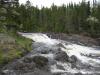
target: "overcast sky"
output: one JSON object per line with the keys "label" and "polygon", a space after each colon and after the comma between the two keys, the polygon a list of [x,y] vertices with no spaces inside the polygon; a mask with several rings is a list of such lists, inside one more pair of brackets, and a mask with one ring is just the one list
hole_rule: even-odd
{"label": "overcast sky", "polygon": [[[68,4],[69,2],[73,2],[78,3],[82,1],[83,0],[29,0],[32,4],[32,5],[36,6],[37,5],[40,9],[42,6],[46,7],[50,7],[52,4],[53,3],[56,5],[60,6],[60,5],[64,4]],[[27,0],[19,0],[20,3],[24,3],[24,5]],[[88,0],[87,0],[85,1],[90,1]],[[93,0],[89,0],[91,1]]]}

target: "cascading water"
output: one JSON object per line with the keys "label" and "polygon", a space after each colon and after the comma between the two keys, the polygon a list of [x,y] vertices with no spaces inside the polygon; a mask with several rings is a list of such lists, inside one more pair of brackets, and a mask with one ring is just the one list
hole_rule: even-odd
{"label": "cascading water", "polygon": [[[98,49],[90,47],[83,46],[76,44],[71,43],[66,41],[54,39],[49,38],[46,34],[38,33],[19,33],[23,36],[27,38],[29,38],[33,40],[34,41],[32,47],[33,45],[33,50],[27,55],[18,61],[24,64],[28,63],[32,65],[30,67],[28,64],[28,69],[32,70],[31,71],[23,72],[23,74],[22,75],[96,75],[100,75],[100,49]],[[10,67],[12,68],[9,68],[9,66],[5,66],[7,67],[3,69],[3,73],[4,71],[5,75],[8,75],[7,72],[12,71],[15,73],[9,75],[15,75],[19,74],[15,72],[15,66],[13,66],[11,63]],[[43,72],[43,74],[42,73],[42,71],[40,74],[38,73],[33,73],[37,70],[38,72],[38,70],[42,70]],[[35,63],[35,67],[37,68],[32,67],[33,65],[33,61]],[[24,67],[25,71],[26,66],[26,65]],[[15,64],[16,66],[16,63],[12,63]],[[36,66],[36,64],[37,64],[39,65]],[[20,67],[19,70],[21,70]],[[42,59],[42,63],[41,61]],[[13,67],[11,67],[12,65]],[[42,68],[41,67],[42,65]]]}

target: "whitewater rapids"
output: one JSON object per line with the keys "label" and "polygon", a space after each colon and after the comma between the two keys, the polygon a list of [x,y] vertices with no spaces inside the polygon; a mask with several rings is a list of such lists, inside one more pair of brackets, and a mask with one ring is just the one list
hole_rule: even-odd
{"label": "whitewater rapids", "polygon": [[[66,52],[70,58],[72,55],[75,55],[82,63],[87,64],[94,67],[98,67],[96,68],[100,67],[100,49],[92,48],[93,47],[82,46],[77,44],[73,44],[71,43],[70,45],[70,43],[66,45],[66,43],[61,40],[54,39],[50,38],[45,34],[39,33],[22,33],[22,37],[23,36],[27,38],[29,38],[36,42],[43,43],[50,46],[52,45],[56,45],[60,43],[65,47],[61,47],[61,50]],[[96,73],[100,73],[100,71],[96,70],[98,71],[93,70],[95,71],[90,70],[92,71],[90,71],[86,69],[80,69],[80,70],[76,68],[72,69],[67,63],[58,62],[56,63],[61,65],[66,69],[64,70],[57,69],[57,66],[56,65],[52,65],[51,67],[51,71],[54,72],[69,72],[73,73],[71,72],[75,73],[79,72],[83,74],[89,74]],[[52,53],[50,56],[52,57]]]}
{"label": "whitewater rapids", "polygon": [[53,39],[49,37],[45,34],[41,33],[21,33],[19,32],[20,36],[21,34],[22,36],[33,40],[33,41],[32,45],[33,49],[32,51],[22,58],[16,61],[17,62],[12,62],[12,63],[5,66],[2,71],[3,73],[3,75],[100,75],[100,48],[96,48],[85,46],[80,45],[66,41],[67,40]]}

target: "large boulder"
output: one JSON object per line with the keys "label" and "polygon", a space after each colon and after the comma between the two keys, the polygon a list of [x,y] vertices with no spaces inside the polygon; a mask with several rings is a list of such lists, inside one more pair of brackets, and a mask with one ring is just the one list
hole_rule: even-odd
{"label": "large boulder", "polygon": [[[21,74],[23,75],[25,73],[30,73],[35,71],[36,70],[40,70],[49,71],[48,64],[48,59],[46,57],[40,56],[35,56],[31,57],[24,57],[24,58],[20,60],[7,65],[7,66],[4,67],[2,71],[2,74],[7,75],[8,75],[8,73],[11,75],[13,73],[15,73],[15,75],[18,74],[22,73]],[[35,74],[34,73],[34,75],[35,75]]]}
{"label": "large boulder", "polygon": [[48,63],[48,59],[46,57],[40,56],[35,56],[34,55],[33,60],[36,65],[36,67],[41,68],[45,67],[45,65],[46,67]]}
{"label": "large boulder", "polygon": [[69,57],[66,52],[62,51],[63,50],[58,50],[55,54],[55,60],[63,62],[68,62],[69,58]]}
{"label": "large boulder", "polygon": [[36,68],[41,68],[47,66],[48,62],[48,59],[46,57],[40,56],[34,56],[32,57],[25,57],[23,60],[23,62],[28,63],[35,63]]}
{"label": "large boulder", "polygon": [[19,63],[13,67],[13,70],[19,71],[20,72],[25,73],[29,72],[34,71],[35,67],[35,63]]}
{"label": "large boulder", "polygon": [[72,63],[76,63],[78,60],[76,56],[74,55],[73,54],[70,58],[70,62]]}

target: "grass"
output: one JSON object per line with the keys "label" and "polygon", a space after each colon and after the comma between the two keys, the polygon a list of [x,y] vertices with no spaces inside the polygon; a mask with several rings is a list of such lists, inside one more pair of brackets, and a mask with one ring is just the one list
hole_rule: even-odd
{"label": "grass", "polygon": [[9,47],[9,51],[3,51],[1,48],[0,53],[0,64],[3,65],[1,64],[6,64],[11,61],[17,58],[20,58],[22,53],[22,51],[15,49],[10,49]]}
{"label": "grass", "polygon": [[32,46],[32,40],[26,38],[18,35],[18,36],[15,37],[16,41],[16,43],[28,51],[31,51],[32,49],[31,44]]}
{"label": "grass", "polygon": [[[9,62],[13,61],[13,60],[21,57],[25,55],[23,54],[25,54],[32,50],[31,44],[32,46],[32,40],[25,38],[16,34],[10,34],[12,33],[8,34],[4,34],[6,35],[5,39],[6,37],[6,42],[4,38],[0,40],[4,40],[4,41],[2,44],[0,41],[0,66],[4,65],[2,64],[7,64]],[[9,40],[10,38],[10,42]]]}

